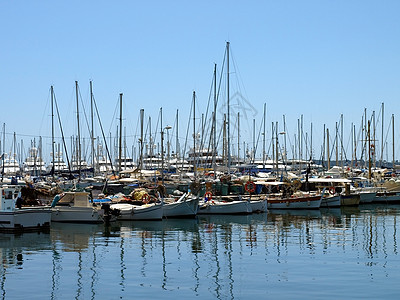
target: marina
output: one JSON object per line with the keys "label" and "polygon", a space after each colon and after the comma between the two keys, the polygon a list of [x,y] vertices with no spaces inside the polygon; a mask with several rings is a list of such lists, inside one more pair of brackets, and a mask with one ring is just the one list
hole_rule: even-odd
{"label": "marina", "polygon": [[319,299],[357,298],[364,299],[397,299],[400,292],[398,267],[399,257],[399,231],[400,205],[369,204],[356,207],[310,210],[288,210],[248,215],[201,215],[194,219],[166,219],[154,222],[140,221],[115,222],[108,226],[100,224],[52,224],[50,233],[25,233],[18,235],[0,234],[0,245],[2,260],[0,291],[3,299],[19,299],[25,297],[26,291],[19,289],[21,282],[29,282],[31,299],[125,299],[132,298],[171,299],[175,298],[234,299],[264,298]]}
{"label": "marina", "polygon": [[381,3],[373,0],[331,1],[170,1],[46,1],[17,3],[6,1],[0,8],[2,35],[0,86],[0,299],[286,299],[400,299],[399,245],[400,191],[399,63],[400,43],[400,1],[390,0]]}

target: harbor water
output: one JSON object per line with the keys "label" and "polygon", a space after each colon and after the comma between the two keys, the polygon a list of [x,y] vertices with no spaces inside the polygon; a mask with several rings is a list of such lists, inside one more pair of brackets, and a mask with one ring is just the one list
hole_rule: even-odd
{"label": "harbor water", "polygon": [[400,299],[400,248],[400,206],[375,205],[347,208],[300,211],[271,211],[267,213],[244,216],[199,216],[195,219],[171,219],[149,222],[118,222],[111,225],[66,224],[52,223],[50,232],[15,234],[0,234],[1,261],[0,286],[1,299],[214,299]]}

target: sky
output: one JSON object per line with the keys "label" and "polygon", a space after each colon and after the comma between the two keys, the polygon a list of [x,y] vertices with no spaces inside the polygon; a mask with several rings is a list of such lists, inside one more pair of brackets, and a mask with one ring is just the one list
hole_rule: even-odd
{"label": "sky", "polygon": [[[152,122],[152,131],[161,131],[159,120],[161,107],[163,127],[172,126],[168,131],[171,147],[175,147],[176,111],[179,110],[179,139],[182,147],[188,135],[188,145],[193,143],[189,120],[192,115],[192,97],[195,90],[196,131],[200,131],[203,116],[203,124],[210,125],[210,111],[206,114],[212,88],[214,64],[217,65],[218,83],[221,79],[217,131],[221,132],[223,116],[226,111],[226,69],[222,69],[227,41],[230,45],[231,140],[237,143],[237,111],[240,115],[240,153],[253,146],[256,139],[258,157],[261,153],[263,136],[264,104],[266,108],[266,144],[270,143],[273,123],[278,122],[278,132],[286,131],[287,142],[293,149],[300,119],[303,124],[303,142],[312,145],[314,158],[320,158],[325,124],[333,137],[337,124],[343,115],[343,143],[346,156],[351,159],[351,128],[353,123],[360,141],[361,123],[365,109],[369,120],[375,111],[376,145],[385,145],[384,156],[391,160],[391,116],[399,116],[400,74],[400,1],[379,1],[358,0],[316,1],[151,1],[12,1],[0,0],[0,74],[1,124],[5,124],[5,143],[1,140],[6,153],[11,151],[15,132],[18,145],[24,149],[42,136],[44,157],[50,153],[51,135],[50,86],[53,86],[65,136],[77,135],[75,80],[79,83],[80,112],[82,137],[88,138],[89,134],[84,115],[90,119],[90,107],[89,80],[93,81],[93,91],[101,120],[106,135],[116,136],[119,119],[119,94],[123,93],[123,126],[129,150],[136,147],[140,131],[139,112],[144,108],[145,124]],[[399,155],[399,122],[395,120],[395,156]],[[283,135],[279,135],[279,143],[283,144]],[[95,135],[101,135],[98,124]],[[61,136],[58,127],[56,135]]]}

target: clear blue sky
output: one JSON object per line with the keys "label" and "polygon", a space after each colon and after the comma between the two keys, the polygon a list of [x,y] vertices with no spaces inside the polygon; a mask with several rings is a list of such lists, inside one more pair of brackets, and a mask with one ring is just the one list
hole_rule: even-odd
{"label": "clear blue sky", "polygon": [[[342,113],[344,115],[345,147],[349,141],[348,135],[352,121],[359,128],[365,107],[369,116],[376,110],[378,132],[381,136],[379,115],[382,101],[385,103],[385,134],[388,129],[391,115],[399,116],[400,74],[400,1],[153,1],[10,1],[0,0],[0,74],[1,124],[6,123],[6,153],[10,150],[13,132],[28,145],[34,136],[50,136],[50,85],[54,87],[66,136],[73,135],[76,129],[74,83],[78,80],[83,102],[87,104],[89,97],[89,80],[93,80],[94,92],[105,130],[114,132],[117,120],[115,114],[119,93],[123,93],[125,125],[128,137],[137,134],[139,109],[145,109],[146,120],[151,115],[154,129],[160,107],[163,107],[163,124],[173,125],[177,108],[180,112],[180,136],[184,139],[194,89],[197,95],[196,114],[205,112],[211,86],[214,62],[221,73],[226,41],[231,43],[231,69],[232,75],[231,94],[235,93],[240,82],[240,92],[246,100],[241,105],[247,116],[243,123],[242,139],[251,142],[253,117],[259,132],[264,102],[267,104],[267,136],[270,136],[271,122],[278,121],[282,131],[282,115],[286,116],[289,137],[293,140],[298,120],[303,114],[304,129],[310,135],[310,123],[313,123],[313,146],[319,158],[324,123],[333,133]],[[258,112],[253,114],[246,103],[247,100]],[[399,127],[400,121],[396,121],[396,135],[399,140]],[[49,154],[49,142],[45,141],[45,153]],[[396,151],[400,151],[397,140]]]}

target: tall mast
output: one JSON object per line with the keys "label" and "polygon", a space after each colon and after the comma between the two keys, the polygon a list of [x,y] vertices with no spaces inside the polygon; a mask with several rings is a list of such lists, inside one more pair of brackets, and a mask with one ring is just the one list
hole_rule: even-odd
{"label": "tall mast", "polygon": [[143,129],[144,125],[144,109],[141,109],[140,112],[140,147],[140,168],[143,169],[143,157],[144,139],[144,133]]}
{"label": "tall mast", "polygon": [[78,166],[79,182],[81,178],[81,151],[80,136],[80,132],[79,113],[79,107],[78,88],[78,81],[75,81],[76,98],[77,116],[77,131],[78,131],[77,152],[78,152],[76,157],[77,157]]}
{"label": "tall mast", "polygon": [[340,146],[340,153],[341,167],[343,171],[343,114],[341,114],[341,129]]}
{"label": "tall mast", "polygon": [[51,105],[52,129],[52,167],[53,171],[52,174],[54,178],[55,164],[55,149],[54,132],[54,93],[53,86],[51,86]]}
{"label": "tall mast", "polygon": [[160,109],[160,124],[161,134],[160,132],[161,138],[161,170],[162,184],[164,187],[164,149],[163,145],[164,141],[164,133],[162,117],[162,106]]}
{"label": "tall mast", "polygon": [[264,103],[263,120],[263,150],[262,155],[263,165],[263,169],[265,172],[265,157],[266,139],[266,135],[265,137],[266,131],[266,103]]}
{"label": "tall mast", "polygon": [[217,151],[216,132],[216,123],[217,103],[217,89],[216,68],[216,64],[214,64],[214,99],[213,118],[213,123],[212,127],[213,137],[213,165],[214,177],[215,179],[216,169],[216,155]]}
{"label": "tall mast", "polygon": [[230,43],[228,42],[226,43],[227,59],[227,146],[228,166],[228,173],[230,173],[231,160],[230,149],[230,96],[229,77],[229,47]]}
{"label": "tall mast", "polygon": [[4,176],[5,162],[5,123],[3,123],[3,147],[2,164],[2,183],[3,181]]}
{"label": "tall mast", "polygon": [[336,152],[336,166],[338,166],[338,122],[336,122],[336,126],[335,139],[335,145],[336,147],[335,146]]}
{"label": "tall mast", "polygon": [[253,151],[252,160],[254,164],[255,158],[255,148],[256,150],[255,143],[255,134],[256,136],[255,132],[256,122],[254,118],[253,119],[253,149],[252,153]]}
{"label": "tall mast", "polygon": [[370,120],[368,120],[367,136],[368,138],[368,162],[369,160],[368,167],[368,171],[369,169],[368,175],[368,179],[371,180],[371,151],[370,134]]}
{"label": "tall mast", "polygon": [[93,100],[92,81],[90,81],[90,92],[91,110],[91,135],[92,161],[93,172],[93,176],[95,176],[95,150],[94,127],[94,113]]}
{"label": "tall mast", "polygon": [[327,127],[326,131],[327,137],[327,154],[328,166],[328,170],[330,170],[330,151],[329,147],[330,149],[329,142],[329,130]]}
{"label": "tall mast", "polygon": [[381,157],[380,162],[382,168],[383,161],[383,157],[384,141],[384,103],[382,103],[382,133],[381,150]]}
{"label": "tall mast", "polygon": [[119,94],[120,102],[120,117],[119,136],[119,156],[118,154],[119,160],[119,172],[121,172],[122,168],[122,133],[122,99],[123,93],[121,93]]}
{"label": "tall mast", "polygon": [[[283,115],[283,119],[284,131],[284,148],[285,146],[284,153],[284,157],[287,162],[287,148],[286,135],[287,131],[286,128],[286,124],[285,115]],[[265,136],[265,131],[264,134]],[[285,165],[286,167],[286,162]]]}
{"label": "tall mast", "polygon": [[197,168],[196,163],[197,165],[196,154],[196,132],[195,115],[195,91],[193,91],[193,152],[194,170],[194,176],[196,179],[197,173]]}
{"label": "tall mast", "polygon": [[278,122],[276,122],[275,128],[275,132],[276,146],[275,144],[276,150],[276,173],[278,176],[279,172],[278,162],[279,158],[278,143]]}
{"label": "tall mast", "polygon": [[240,159],[240,112],[238,112],[237,117],[238,130],[237,145],[238,149],[237,150],[237,166],[239,165]]}
{"label": "tall mast", "polygon": [[179,111],[177,108],[176,115],[176,146],[175,144],[176,148],[175,152],[176,160],[176,164],[178,161],[179,156],[180,158],[179,151],[180,153],[179,144]]}
{"label": "tall mast", "polygon": [[392,164],[393,172],[395,172],[395,136],[394,131],[395,127],[394,122],[394,114],[392,114],[392,156],[393,154],[392,160]]}

